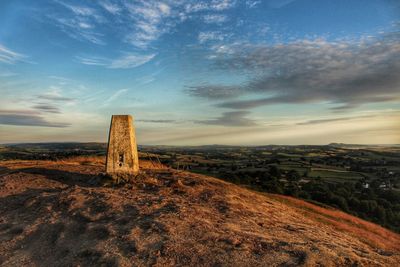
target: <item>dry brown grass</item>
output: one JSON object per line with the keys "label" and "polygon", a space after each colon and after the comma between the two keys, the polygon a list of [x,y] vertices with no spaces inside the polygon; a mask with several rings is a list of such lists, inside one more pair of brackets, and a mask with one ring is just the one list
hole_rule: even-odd
{"label": "dry brown grass", "polygon": [[131,266],[133,262],[139,266],[289,266],[395,266],[400,260],[400,236],[380,227],[336,210],[327,209],[293,198],[259,193],[206,176],[172,170],[148,161],[141,161],[141,174],[131,183],[124,186],[104,187],[92,182],[104,171],[104,157],[80,157],[61,161],[1,161],[0,193],[0,266]]}
{"label": "dry brown grass", "polygon": [[329,209],[321,207],[293,197],[278,195],[273,195],[274,198],[283,202],[303,212],[307,216],[332,225],[339,230],[344,231],[352,235],[363,239],[377,247],[400,251],[400,235],[373,223],[361,219],[335,209]]}
{"label": "dry brown grass", "polygon": [[106,159],[106,157],[104,156],[75,156],[77,157],[72,157],[70,158],[57,160],[57,162],[62,163],[76,164],[87,165],[105,165]]}
{"label": "dry brown grass", "polygon": [[[104,156],[76,156],[78,157],[73,157],[65,159],[61,159],[55,162],[62,163],[72,164],[89,165],[99,165],[104,166],[106,161],[106,157]],[[164,165],[160,163],[155,159],[151,160],[140,160],[139,164],[141,169],[166,169],[168,168]]]}

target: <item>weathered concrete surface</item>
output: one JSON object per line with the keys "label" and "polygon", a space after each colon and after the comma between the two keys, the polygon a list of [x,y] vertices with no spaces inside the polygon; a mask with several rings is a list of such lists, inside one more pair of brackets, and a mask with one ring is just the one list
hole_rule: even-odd
{"label": "weathered concrete surface", "polygon": [[134,128],[133,123],[133,119],[131,115],[113,115],[111,121],[109,135],[107,156],[106,165],[106,173],[112,175],[136,174],[139,170],[139,164],[138,157],[137,146]]}

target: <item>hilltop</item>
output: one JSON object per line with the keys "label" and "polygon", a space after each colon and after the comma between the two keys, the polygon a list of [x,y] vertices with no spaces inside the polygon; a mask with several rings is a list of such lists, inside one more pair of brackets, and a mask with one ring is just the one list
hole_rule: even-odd
{"label": "hilltop", "polygon": [[104,169],[104,159],[100,157],[79,157],[62,161],[9,160],[0,162],[0,266],[109,266],[154,265],[158,266],[175,265],[192,265],[279,266],[308,265],[337,266],[349,265],[393,266],[400,261],[400,235],[337,210],[324,208],[293,198],[279,195],[259,193],[207,176],[169,169],[162,165],[141,161],[141,173],[132,184],[116,187],[105,185],[100,174]]}

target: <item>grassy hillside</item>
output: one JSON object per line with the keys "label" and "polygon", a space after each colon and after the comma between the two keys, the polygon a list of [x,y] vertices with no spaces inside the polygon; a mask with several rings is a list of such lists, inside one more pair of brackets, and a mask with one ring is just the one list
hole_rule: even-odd
{"label": "grassy hillside", "polygon": [[323,208],[291,197],[256,192],[214,178],[182,171],[171,170],[153,162],[141,162],[141,173],[132,183],[117,187],[105,186],[100,174],[104,169],[104,158],[94,157],[81,157],[60,161],[4,161],[0,163],[0,262],[0,266],[101,266],[131,266],[132,262],[140,266],[147,265],[163,266],[180,265],[190,266],[199,265],[281,266],[306,265],[342,266],[346,265],[393,266],[400,261],[400,236],[381,227],[336,210]]}

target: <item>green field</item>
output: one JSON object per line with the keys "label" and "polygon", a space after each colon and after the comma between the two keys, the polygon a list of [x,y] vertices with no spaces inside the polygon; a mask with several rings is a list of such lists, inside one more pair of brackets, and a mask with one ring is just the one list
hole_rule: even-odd
{"label": "green field", "polygon": [[361,174],[356,172],[345,171],[327,170],[316,169],[318,170],[311,170],[308,176],[312,178],[316,178],[319,177],[323,179],[336,180],[334,181],[352,180],[356,180],[356,181],[365,177]]}

